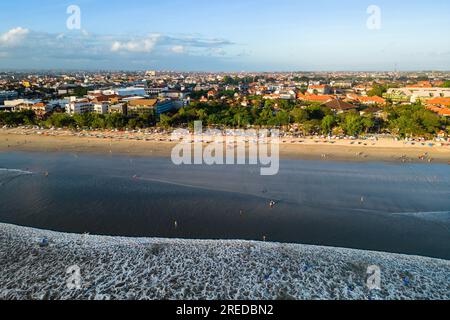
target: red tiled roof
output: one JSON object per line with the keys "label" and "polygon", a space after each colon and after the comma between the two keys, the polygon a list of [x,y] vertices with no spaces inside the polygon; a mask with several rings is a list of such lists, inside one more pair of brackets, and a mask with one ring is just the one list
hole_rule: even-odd
{"label": "red tiled roof", "polygon": [[368,103],[372,103],[385,104],[386,102],[386,100],[385,99],[378,96],[374,96],[370,97],[359,97],[358,100],[363,103],[365,102]]}
{"label": "red tiled roof", "polygon": [[300,93],[297,95],[297,99],[312,102],[326,102],[331,100],[335,98],[334,96],[330,95],[304,95]]}
{"label": "red tiled roof", "polygon": [[436,97],[438,98],[434,98],[429,100],[428,99],[426,103],[429,105],[440,105],[450,107],[450,98],[440,97]]}
{"label": "red tiled roof", "polygon": [[324,85],[311,85],[310,84],[309,89],[324,89],[328,86]]}
{"label": "red tiled roof", "polygon": [[420,81],[416,84],[414,85],[410,85],[406,87],[408,88],[431,88],[434,86],[430,83],[432,82],[426,81]]}

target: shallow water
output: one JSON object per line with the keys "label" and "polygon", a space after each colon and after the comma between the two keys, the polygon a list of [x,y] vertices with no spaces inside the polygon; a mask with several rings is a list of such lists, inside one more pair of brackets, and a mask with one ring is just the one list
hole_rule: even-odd
{"label": "shallow water", "polygon": [[[259,176],[259,167],[247,166],[174,166],[168,158],[133,158],[125,156],[93,156],[70,154],[0,153],[0,222],[68,232],[109,235],[209,239],[237,239],[274,241],[333,246],[411,254],[450,259],[450,169],[448,165],[326,162],[310,161],[281,161],[280,174],[270,177]],[[274,199],[277,204],[272,210],[268,204]]]}

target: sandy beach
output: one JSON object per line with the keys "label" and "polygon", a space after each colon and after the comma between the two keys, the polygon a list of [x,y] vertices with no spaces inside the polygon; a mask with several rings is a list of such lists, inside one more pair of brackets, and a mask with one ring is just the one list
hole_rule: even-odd
{"label": "sandy beach", "polygon": [[[0,152],[16,151],[33,152],[55,152],[105,154],[127,154],[133,156],[147,156],[170,157],[172,149],[179,141],[172,140],[170,135],[164,134],[159,134],[120,132],[107,131],[103,132],[79,132],[47,130],[19,129],[0,129]],[[317,138],[286,138],[280,138],[280,157],[287,159],[346,161],[379,161],[402,162],[427,162],[450,163],[450,144],[438,142],[408,142],[391,139],[365,140],[332,140]]]}
{"label": "sandy beach", "polygon": [[[4,224],[0,224],[0,261],[2,271],[0,275],[0,299],[83,299],[87,300],[122,299],[185,299],[189,300],[216,299],[234,300],[261,299],[337,299],[341,300],[364,299],[450,299],[450,288],[447,280],[450,275],[450,265],[449,261],[412,256],[334,248],[285,244],[241,241],[204,241],[106,237],[58,233]],[[367,268],[374,265],[381,269],[381,290],[369,290],[367,286]],[[74,266],[80,269],[80,288],[67,287],[70,275],[66,272]],[[44,238],[49,243],[45,246],[40,246]]]}
{"label": "sandy beach", "polygon": [[[450,300],[450,261],[417,256],[319,246],[231,240],[184,240],[178,239],[115,237],[62,233],[0,223],[0,299],[13,300],[31,299],[72,300],[180,299],[193,300],[215,299],[232,300],[292,300],[296,299],[381,300]],[[175,143],[166,135],[146,135],[141,133],[42,131],[15,129],[0,129],[0,152],[7,153],[12,151],[109,155],[113,154],[149,157],[168,157]],[[282,158],[330,161],[449,162],[450,148],[445,146],[423,144],[413,145],[398,141],[341,140],[332,142],[314,139],[287,139],[281,142],[280,150]],[[381,269],[381,290],[371,290],[367,287],[368,269],[372,265]],[[80,288],[70,288],[67,284],[74,266],[80,271]]]}

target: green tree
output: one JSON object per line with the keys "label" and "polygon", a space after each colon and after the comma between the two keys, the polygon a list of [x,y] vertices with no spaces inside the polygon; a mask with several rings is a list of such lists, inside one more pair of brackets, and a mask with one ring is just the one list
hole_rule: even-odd
{"label": "green tree", "polygon": [[280,126],[286,126],[290,124],[290,117],[289,113],[285,110],[279,110],[275,115],[275,116],[272,121],[273,125]]}
{"label": "green tree", "polygon": [[85,113],[81,114],[75,114],[73,117],[78,127],[83,128],[88,128],[92,127],[93,118],[93,114],[91,113]]}
{"label": "green tree", "polygon": [[128,121],[127,117],[121,114],[117,113],[116,114],[112,114],[107,117],[106,120],[106,124],[107,128],[114,129],[123,129],[127,127]]}
{"label": "green tree", "polygon": [[54,113],[44,122],[47,127],[66,128],[72,128],[76,127],[76,123],[74,119],[69,115],[65,113]]}
{"label": "green tree", "polygon": [[446,88],[450,88],[450,80],[448,80],[444,82],[442,86],[442,87]]}
{"label": "green tree", "polygon": [[303,123],[302,123],[300,127],[304,135],[308,135],[315,134],[319,133],[321,129],[321,122],[318,120],[310,120]]}
{"label": "green tree", "polygon": [[273,109],[266,105],[259,115],[258,124],[261,125],[268,125],[273,122],[274,114]]}
{"label": "green tree", "polygon": [[378,84],[374,84],[372,90],[371,90],[367,93],[369,97],[376,96],[382,97],[382,96],[386,91],[387,93],[388,88],[385,86],[380,85]]}
{"label": "green tree", "polygon": [[291,116],[294,122],[298,124],[302,123],[310,119],[307,111],[299,107],[295,107],[291,112]]}
{"label": "green tree", "polygon": [[370,131],[375,125],[375,120],[370,116],[362,118],[361,122],[363,127],[363,129],[365,132],[366,133],[370,132]]}
{"label": "green tree", "polygon": [[328,115],[324,117],[321,123],[322,131],[323,133],[328,135],[329,134],[331,133],[337,122],[336,117],[332,115]]}
{"label": "green tree", "polygon": [[325,114],[324,110],[321,106],[316,104],[312,104],[306,108],[306,110],[308,113],[308,117],[309,119],[320,120],[320,121],[324,118]]}
{"label": "green tree", "polygon": [[426,109],[419,104],[406,106],[399,106],[389,109],[388,126],[392,133],[396,134],[402,137],[408,137],[417,136],[430,137],[437,134],[444,126],[444,120],[442,119],[436,114]]}
{"label": "green tree", "polygon": [[162,127],[166,128],[170,128],[172,124],[172,119],[171,117],[161,113],[159,123]]}
{"label": "green tree", "polygon": [[362,132],[363,128],[362,120],[360,116],[358,114],[350,113],[345,116],[344,121],[341,125],[343,128],[346,134],[352,136],[357,136]]}
{"label": "green tree", "polygon": [[74,89],[74,93],[73,94],[78,97],[83,97],[88,94],[88,89],[84,87],[79,86]]}
{"label": "green tree", "polygon": [[91,125],[92,128],[99,129],[105,129],[106,127],[106,125],[105,116],[98,114],[94,114],[92,118]]}

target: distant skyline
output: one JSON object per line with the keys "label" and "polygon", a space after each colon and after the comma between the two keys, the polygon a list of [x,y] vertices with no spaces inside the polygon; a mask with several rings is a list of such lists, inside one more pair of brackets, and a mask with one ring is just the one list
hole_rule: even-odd
{"label": "distant skyline", "polygon": [[[450,70],[450,38],[446,35],[450,27],[450,2],[446,0],[423,1],[353,0],[320,0],[316,1],[288,0],[224,0],[220,1],[190,0],[143,1],[135,0],[81,0],[77,1],[26,0],[19,2],[1,1],[0,6],[0,69],[131,70],[228,71],[391,71]],[[366,11],[371,4],[380,8],[381,29],[369,29],[366,22],[371,15]],[[68,30],[67,19],[74,16],[66,11],[72,4],[81,9],[80,29]]]}

